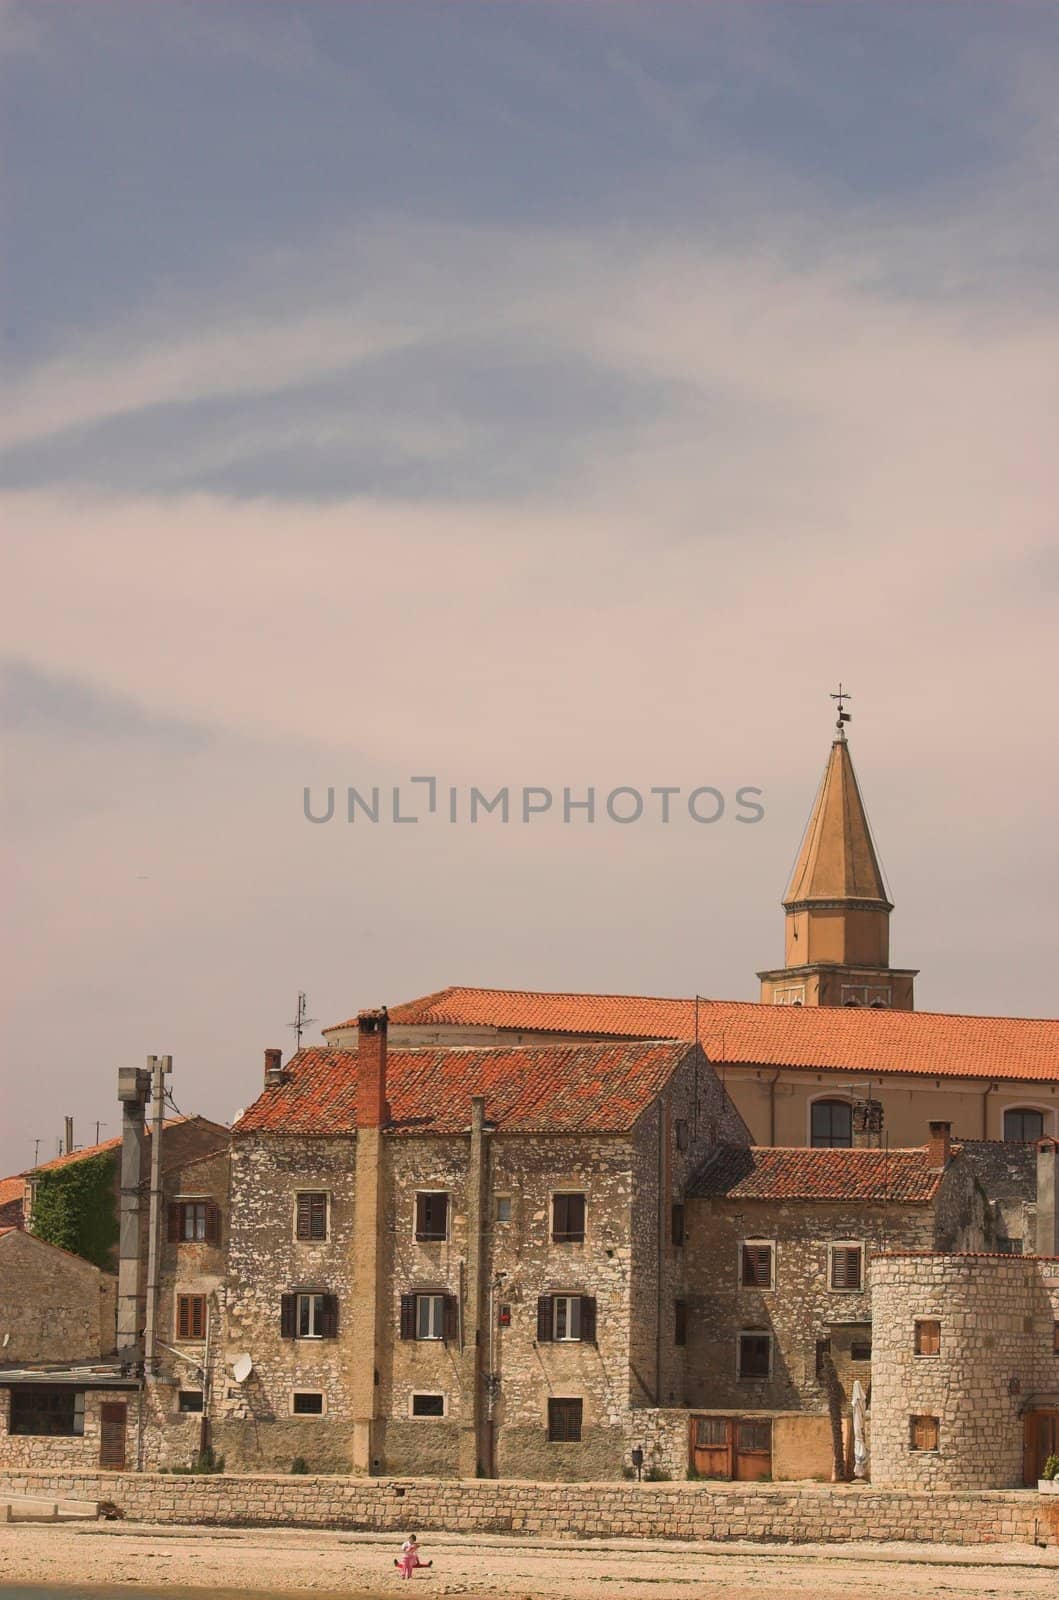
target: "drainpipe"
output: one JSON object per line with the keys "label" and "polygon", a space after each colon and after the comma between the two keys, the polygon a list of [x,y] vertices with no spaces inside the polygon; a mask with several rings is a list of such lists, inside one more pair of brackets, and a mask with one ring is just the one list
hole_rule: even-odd
{"label": "drainpipe", "polygon": [[148,1247],[147,1292],[144,1343],[144,1370],[147,1377],[155,1376],[157,1368],[156,1352],[159,1281],[161,1190],[161,1151],[164,1105],[164,1078],[172,1069],[172,1056],[152,1057],[148,1058],[153,1085],[150,1194],[148,1224]]}
{"label": "drainpipe", "polygon": [[776,1146],[776,1086],[782,1070],[778,1068],[770,1081],[769,1086],[770,1146]]}

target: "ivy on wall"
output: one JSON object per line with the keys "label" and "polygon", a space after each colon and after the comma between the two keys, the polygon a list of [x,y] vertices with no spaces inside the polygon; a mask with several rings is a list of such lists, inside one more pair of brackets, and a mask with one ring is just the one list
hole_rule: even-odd
{"label": "ivy on wall", "polygon": [[32,1213],[32,1233],[43,1240],[80,1256],[105,1270],[113,1268],[113,1250],[119,1234],[115,1195],[116,1163],[113,1153],[104,1152],[53,1170],[39,1173],[34,1180],[35,1189]]}

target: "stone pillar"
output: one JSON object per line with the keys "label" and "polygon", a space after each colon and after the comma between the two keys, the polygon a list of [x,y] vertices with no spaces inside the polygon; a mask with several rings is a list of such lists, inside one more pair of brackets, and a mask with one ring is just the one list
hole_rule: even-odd
{"label": "stone pillar", "polygon": [[376,1374],[380,1345],[380,1312],[386,1301],[382,1279],[384,1260],[384,1147],[382,1127],[390,1119],[386,1095],[387,1015],[384,1010],[362,1012],[358,1017],[358,1046],[357,1127],[352,1274],[352,1353],[351,1396],[353,1412],[352,1471],[368,1475],[384,1465],[377,1452],[377,1393]]}
{"label": "stone pillar", "polygon": [[1036,1225],[1036,1254],[1044,1256],[1059,1256],[1059,1206],[1057,1202],[1057,1164],[1059,1160],[1059,1141],[1053,1138],[1042,1138],[1037,1145],[1037,1202]]}
{"label": "stone pillar", "polygon": [[471,1099],[470,1145],[466,1194],[466,1226],[467,1248],[464,1300],[461,1310],[461,1406],[458,1439],[458,1472],[461,1479],[473,1478],[492,1471],[491,1450],[483,1417],[483,1399],[491,1331],[484,1308],[488,1270],[484,1249],[487,1220],[487,1170],[485,1136],[484,1097],[476,1096]]}

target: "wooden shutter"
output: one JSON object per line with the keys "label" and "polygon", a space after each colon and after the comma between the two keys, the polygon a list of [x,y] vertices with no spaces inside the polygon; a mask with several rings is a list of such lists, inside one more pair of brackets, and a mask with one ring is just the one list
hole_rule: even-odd
{"label": "wooden shutter", "polygon": [[537,1307],[537,1343],[552,1342],[553,1336],[553,1296],[543,1296],[538,1298]]}
{"label": "wooden shutter", "polygon": [[458,1334],[458,1305],[456,1297],[452,1295],[444,1295],[443,1300],[443,1338],[446,1343],[452,1343],[456,1341]]}
{"label": "wooden shutter", "polygon": [[580,1296],[580,1336],[582,1341],[595,1344],[596,1340],[596,1298],[591,1296]]}
{"label": "wooden shutter", "polygon": [[296,1198],[296,1237],[301,1240],[311,1238],[311,1196],[307,1193],[299,1193]]}
{"label": "wooden shutter", "polygon": [[400,1340],[414,1340],[416,1336],[416,1295],[409,1293],[405,1293],[400,1296]]}
{"label": "wooden shutter", "polygon": [[214,1204],[208,1201],[206,1209],[205,1230],[205,1238],[207,1243],[218,1243],[220,1236],[220,1209]]}
{"label": "wooden shutter", "polygon": [[936,1417],[930,1416],[915,1416],[911,1419],[912,1449],[919,1451],[935,1451],[938,1447],[938,1421]]}
{"label": "wooden shutter", "polygon": [[102,1402],[100,1408],[100,1446],[99,1465],[104,1470],[123,1471],[126,1465],[126,1437],[127,1407],[125,1402]]}
{"label": "wooden shutter", "polygon": [[181,1237],[182,1206],[179,1202],[169,1203],[167,1210],[167,1224],[168,1242],[179,1242]]}
{"label": "wooden shutter", "polygon": [[296,1335],[297,1299],[295,1294],[289,1293],[281,1296],[281,1337],[285,1339],[294,1339]]}
{"label": "wooden shutter", "polygon": [[416,1193],[416,1231],[417,1239],[421,1239],[425,1236],[427,1224],[427,1195],[423,1193]]}
{"label": "wooden shutter", "polygon": [[915,1353],[922,1356],[937,1356],[940,1352],[940,1321],[927,1319],[915,1322]]}
{"label": "wooden shutter", "polygon": [[835,1247],[832,1253],[832,1278],[831,1287],[835,1289],[859,1289],[861,1285],[861,1268],[862,1252],[859,1246]]}
{"label": "wooden shutter", "polygon": [[767,1288],[771,1286],[772,1278],[772,1246],[767,1244],[744,1244],[742,1251],[742,1282],[744,1286]]}
{"label": "wooden shutter", "polygon": [[336,1296],[329,1294],[322,1296],[321,1336],[325,1338],[336,1338],[338,1333],[338,1300]]}
{"label": "wooden shutter", "polygon": [[183,1296],[178,1296],[177,1305],[177,1339],[187,1339],[190,1335],[190,1304],[189,1297]]}
{"label": "wooden shutter", "polygon": [[327,1235],[327,1195],[323,1193],[310,1195],[309,1238],[316,1240],[324,1240]]}

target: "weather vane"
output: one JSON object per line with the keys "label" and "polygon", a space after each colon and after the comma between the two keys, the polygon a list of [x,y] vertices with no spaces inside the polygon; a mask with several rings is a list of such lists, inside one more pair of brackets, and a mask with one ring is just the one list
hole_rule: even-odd
{"label": "weather vane", "polygon": [[844,702],[853,696],[844,689],[840,680],[837,692],[832,692],[829,697],[837,702],[837,716],[836,727],[839,738],[845,740],[844,724],[851,720],[851,714],[844,710]]}

